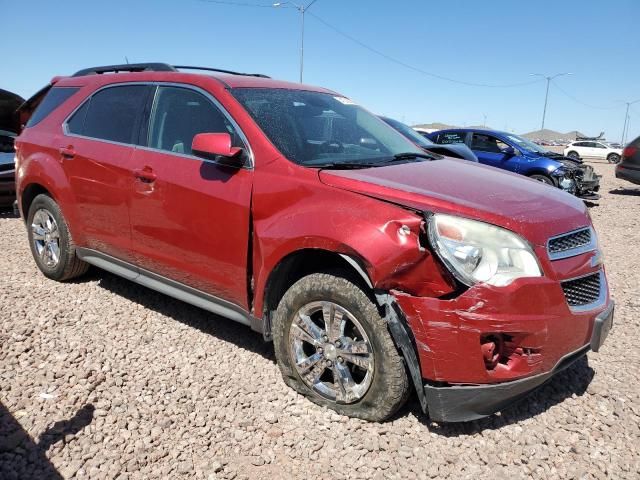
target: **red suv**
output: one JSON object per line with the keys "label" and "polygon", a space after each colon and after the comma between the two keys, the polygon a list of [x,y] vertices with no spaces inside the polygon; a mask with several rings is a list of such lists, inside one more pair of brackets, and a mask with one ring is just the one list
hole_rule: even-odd
{"label": "red suv", "polygon": [[393,415],[414,389],[424,410],[436,421],[466,421],[491,414],[538,386],[590,350],[597,351],[612,325],[613,310],[596,236],[584,203],[564,192],[494,168],[426,153],[350,99],[330,90],[273,80],[268,77],[209,69],[152,64],[96,67],[54,80],[16,141],[18,206],[26,222],[31,250],[38,267],[48,277],[62,282],[83,274],[90,264],[248,326],[273,341],[277,360],[286,383],[313,401],[346,415],[378,421]]}

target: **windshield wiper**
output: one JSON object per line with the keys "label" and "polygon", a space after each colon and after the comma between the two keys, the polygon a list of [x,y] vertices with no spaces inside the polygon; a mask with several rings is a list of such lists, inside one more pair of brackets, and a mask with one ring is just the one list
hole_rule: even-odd
{"label": "windshield wiper", "polygon": [[405,152],[403,153],[395,154],[390,162],[397,161],[401,161],[414,159],[418,158],[422,158],[432,160],[439,159],[435,155],[424,152],[425,153],[415,152]]}
{"label": "windshield wiper", "polygon": [[328,162],[330,163],[318,164],[313,164],[307,165],[308,167],[326,169],[350,169],[371,168],[375,167],[380,166],[380,163],[348,163]]}

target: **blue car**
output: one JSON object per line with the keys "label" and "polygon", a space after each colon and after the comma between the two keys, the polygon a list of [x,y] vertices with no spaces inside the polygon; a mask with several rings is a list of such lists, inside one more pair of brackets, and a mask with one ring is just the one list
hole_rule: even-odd
{"label": "blue car", "polygon": [[428,134],[428,138],[438,144],[466,144],[476,155],[480,163],[527,176],[533,179],[561,189],[586,200],[594,200],[599,198],[598,191],[600,187],[600,176],[596,175],[592,167],[585,164],[579,159],[572,159],[546,149],[524,138],[514,134],[499,131],[479,129],[447,129]]}

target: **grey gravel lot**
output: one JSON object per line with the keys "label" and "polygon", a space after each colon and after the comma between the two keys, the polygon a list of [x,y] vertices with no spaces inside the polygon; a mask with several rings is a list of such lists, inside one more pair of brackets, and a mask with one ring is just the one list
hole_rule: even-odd
{"label": "grey gravel lot", "polygon": [[640,291],[640,188],[614,178],[612,165],[592,163],[603,177],[603,199],[590,209],[605,253],[610,284],[617,304],[616,323],[604,349],[581,361],[520,403],[491,418],[465,424],[437,425],[422,414],[414,398],[393,420],[380,425],[349,419],[316,406],[284,386],[270,345],[248,329],[95,269],[80,281],[60,285],[41,276],[31,258],[22,222],[7,212],[0,218],[0,479],[49,478],[376,478],[640,478]]}

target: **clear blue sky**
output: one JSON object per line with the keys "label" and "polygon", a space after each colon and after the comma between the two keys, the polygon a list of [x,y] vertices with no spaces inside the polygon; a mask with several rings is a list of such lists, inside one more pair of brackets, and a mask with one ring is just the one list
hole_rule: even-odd
{"label": "clear blue sky", "polygon": [[[574,75],[557,79],[558,85],[580,102],[611,109],[591,109],[565,95],[551,84],[546,127],[562,131],[577,129],[594,136],[603,129],[610,140],[620,140],[624,118],[623,101],[640,100],[640,0],[578,1],[451,0],[436,2],[428,0],[317,0],[309,12],[368,46],[413,67],[470,83],[509,84],[531,81],[530,72],[548,73],[570,72]],[[262,73],[282,79],[298,80],[300,16],[295,9],[246,7],[211,3],[198,0],[115,0],[103,1],[0,0],[4,60],[0,65],[0,87],[27,97],[56,75],[69,74],[83,67],[114,63],[152,61],[209,66]],[[436,121],[461,125],[481,124],[486,113],[488,125],[521,133],[539,129],[544,99],[544,81],[516,88],[485,88],[460,85],[427,76],[384,58],[339,34],[308,13],[305,40],[305,82],[332,88],[350,97],[376,113],[388,115],[412,124]],[[630,137],[640,134],[640,102],[632,107]],[[264,0],[236,0],[240,3],[271,4]]]}

